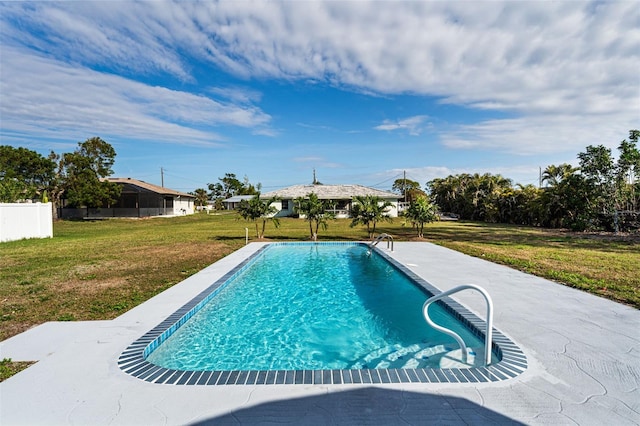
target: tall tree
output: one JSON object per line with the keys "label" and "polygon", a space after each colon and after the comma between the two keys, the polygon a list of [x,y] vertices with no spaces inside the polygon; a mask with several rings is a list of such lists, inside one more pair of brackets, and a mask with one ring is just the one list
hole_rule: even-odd
{"label": "tall tree", "polygon": [[437,210],[437,206],[431,203],[427,196],[422,196],[411,202],[409,207],[405,212],[405,218],[412,222],[412,225],[416,228],[419,239],[424,237],[424,225],[438,220]]}
{"label": "tall tree", "polygon": [[239,195],[243,187],[243,183],[238,179],[234,173],[225,173],[224,177],[217,179],[220,181],[217,183],[207,185],[212,193],[212,198],[229,198],[236,195]]}
{"label": "tall tree", "polygon": [[69,206],[74,207],[84,206],[88,208],[97,207],[110,204],[118,199],[121,189],[119,185],[109,182],[103,179],[113,174],[112,167],[115,161],[116,151],[110,144],[98,137],[94,137],[78,144],[78,148],[72,153],[66,153],[61,156],[60,163],[62,171],[61,175],[62,185]]}
{"label": "tall tree", "polygon": [[250,183],[248,178],[246,175],[243,181],[239,180],[234,173],[225,173],[224,177],[217,179],[220,181],[216,183],[209,183],[208,188],[210,192],[209,196],[212,200],[229,198],[238,195],[254,195],[259,193],[261,188],[261,184],[254,185]]}
{"label": "tall tree", "polygon": [[588,200],[586,213],[591,217],[589,228],[597,228],[601,226],[617,226],[617,217],[616,200],[617,196],[615,172],[615,164],[610,149],[602,145],[594,146],[590,145],[586,147],[586,151],[578,154],[580,165],[580,171],[586,186],[584,190]]}
{"label": "tall tree", "polygon": [[557,186],[561,181],[565,179],[579,170],[580,169],[575,168],[569,164],[563,163],[558,166],[552,165],[547,166],[542,174],[542,183],[545,183],[552,187]]}
{"label": "tall tree", "polygon": [[[277,229],[280,224],[279,219],[274,215],[277,213],[277,209],[271,204],[278,200],[275,197],[265,201],[260,199],[260,193],[248,200],[242,200],[237,209],[239,216],[247,221],[251,221],[255,222],[256,236],[259,239],[263,239],[267,221],[271,221]],[[259,227],[259,221],[262,224],[261,231]]]}
{"label": "tall tree", "polygon": [[477,173],[473,175],[463,174],[448,177],[444,179],[434,179],[427,184],[434,202],[439,206],[441,211],[455,213],[464,219],[491,221],[499,221],[500,213],[498,207],[498,201],[502,192],[512,186],[511,180],[498,175],[492,175],[488,173],[481,175]]}
{"label": "tall tree", "polygon": [[427,195],[421,188],[419,182],[408,179],[401,178],[403,179],[396,179],[392,186],[392,190],[399,193],[403,196],[403,201],[407,202],[411,202],[420,196]]}
{"label": "tall tree", "polygon": [[387,221],[391,221],[391,218],[386,214],[388,209],[392,204],[388,201],[376,196],[366,195],[368,196],[355,196],[351,211],[352,221],[350,225],[352,227],[359,225],[366,225],[369,238],[372,238],[375,232],[377,223],[383,220]]}
{"label": "tall tree", "polygon": [[298,213],[303,216],[305,220],[309,222],[310,238],[316,242],[318,233],[320,226],[325,231],[328,227],[327,219],[333,219],[334,215],[326,210],[332,206],[326,201],[320,200],[316,193],[310,193],[305,197],[300,197],[295,200]]}
{"label": "tall tree", "polygon": [[43,194],[49,186],[53,178],[56,165],[52,160],[46,158],[34,151],[21,147],[16,148],[3,144],[0,148],[0,190],[4,195],[0,197],[1,202],[16,202],[14,201],[36,198],[42,198]]}
{"label": "tall tree", "polygon": [[619,156],[615,171],[616,177],[616,184],[618,188],[619,196],[618,194],[619,201],[618,210],[624,210],[637,211],[640,207],[640,151],[637,146],[640,135],[640,130],[629,130],[629,140],[623,140],[618,147],[619,152]]}

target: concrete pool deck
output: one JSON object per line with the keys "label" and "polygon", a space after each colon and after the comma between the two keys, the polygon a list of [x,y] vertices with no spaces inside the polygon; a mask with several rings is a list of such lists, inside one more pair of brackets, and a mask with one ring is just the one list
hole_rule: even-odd
{"label": "concrete pool deck", "polygon": [[[414,383],[392,384],[187,386],[161,385],[145,382],[122,372],[117,365],[118,357],[125,348],[263,245],[252,243],[112,321],[46,323],[0,343],[0,358],[11,358],[15,361],[38,360],[36,364],[0,384],[0,424],[88,424],[92,425],[183,424],[493,424],[527,424],[640,425],[640,311],[558,284],[428,243],[397,243],[391,256],[436,287],[444,291],[461,284],[476,283],[489,291],[495,304],[494,326],[520,346],[527,358],[528,369],[513,379],[491,383]],[[467,290],[452,297],[484,319],[484,301],[478,293]]]}

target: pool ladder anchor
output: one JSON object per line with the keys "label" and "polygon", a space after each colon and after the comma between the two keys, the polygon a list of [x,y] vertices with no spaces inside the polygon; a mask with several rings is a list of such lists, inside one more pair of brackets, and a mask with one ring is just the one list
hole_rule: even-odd
{"label": "pool ladder anchor", "polygon": [[480,292],[485,299],[487,307],[485,335],[484,364],[487,367],[491,362],[491,355],[493,320],[493,303],[491,298],[486,290],[479,286],[471,284],[464,284],[456,287],[429,298],[423,305],[423,314],[427,323],[432,327],[452,337],[456,340],[460,347],[462,355],[462,361],[467,364],[467,349],[466,345],[462,339],[458,334],[451,330],[436,324],[431,320],[428,311],[430,305],[439,300],[450,295],[466,289],[471,289]]}
{"label": "pool ladder anchor", "polygon": [[370,255],[374,247],[381,241],[385,239],[387,240],[387,248],[388,250],[390,246],[390,251],[393,252],[394,250],[393,244],[394,244],[393,238],[390,234],[382,233],[371,242],[369,244],[369,248],[366,255]]}

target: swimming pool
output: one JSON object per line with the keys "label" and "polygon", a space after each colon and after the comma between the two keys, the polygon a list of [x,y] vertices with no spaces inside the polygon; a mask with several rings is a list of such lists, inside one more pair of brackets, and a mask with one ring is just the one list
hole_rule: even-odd
{"label": "swimming pool", "polygon": [[[422,317],[421,306],[428,297],[440,292],[379,249],[369,256],[367,245],[359,243],[273,243],[259,250],[124,351],[119,360],[120,367],[127,373],[150,382],[174,384],[349,383],[421,382],[469,382],[501,380],[515,376],[526,368],[526,359],[515,345],[498,332],[494,331],[492,365],[484,367],[460,361],[460,352],[453,339],[430,328]],[[482,321],[452,300],[430,310],[437,323],[445,324],[461,335],[469,347],[482,351],[483,334],[479,329]]]}

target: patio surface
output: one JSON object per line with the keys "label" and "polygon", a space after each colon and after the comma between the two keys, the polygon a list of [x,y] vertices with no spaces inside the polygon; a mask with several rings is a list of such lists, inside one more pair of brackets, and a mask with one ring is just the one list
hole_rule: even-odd
{"label": "patio surface", "polygon": [[[74,424],[100,425],[177,424],[416,424],[527,424],[640,425],[640,311],[561,285],[427,243],[396,243],[392,256],[433,285],[444,291],[461,284],[477,284],[488,290],[495,304],[494,326],[520,346],[527,357],[528,369],[516,378],[494,383],[409,383],[399,384],[180,386],[148,383],[125,374],[118,368],[117,359],[125,348],[264,244],[252,243],[112,321],[47,323],[0,343],[0,358],[11,358],[15,361],[38,360],[36,364],[0,384],[0,425],[32,424],[37,425]],[[476,291],[465,291],[452,297],[484,319],[484,300]]]}

